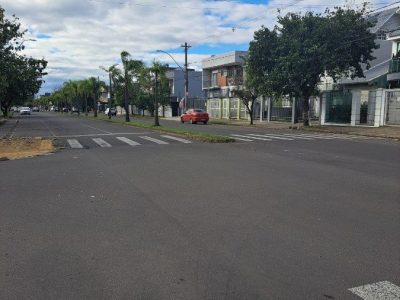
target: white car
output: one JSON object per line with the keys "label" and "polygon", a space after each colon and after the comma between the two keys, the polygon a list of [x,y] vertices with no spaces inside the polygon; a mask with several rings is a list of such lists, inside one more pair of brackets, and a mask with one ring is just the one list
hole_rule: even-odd
{"label": "white car", "polygon": [[20,115],[30,115],[31,113],[31,109],[28,107],[21,107],[19,111],[20,113]]}

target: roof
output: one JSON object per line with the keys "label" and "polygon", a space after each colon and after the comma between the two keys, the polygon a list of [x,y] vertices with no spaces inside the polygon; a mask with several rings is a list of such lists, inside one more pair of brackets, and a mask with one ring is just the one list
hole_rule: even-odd
{"label": "roof", "polygon": [[369,70],[364,70],[364,76],[366,77],[357,77],[353,79],[347,78],[341,79],[337,82],[340,84],[354,84],[369,83],[383,75],[387,74],[389,72],[390,58],[382,63],[370,68]]}
{"label": "roof", "polygon": [[371,32],[376,33],[390,18],[398,12],[399,8],[400,7],[395,7],[390,9],[389,9],[378,12],[370,15],[368,18],[369,21],[376,22],[374,26],[371,28]]}

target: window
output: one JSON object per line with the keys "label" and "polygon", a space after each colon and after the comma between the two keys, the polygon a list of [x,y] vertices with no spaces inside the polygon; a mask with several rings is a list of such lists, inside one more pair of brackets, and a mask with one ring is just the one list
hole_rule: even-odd
{"label": "window", "polygon": [[382,30],[379,30],[376,34],[376,38],[380,40],[386,40],[386,32]]}
{"label": "window", "polygon": [[211,82],[211,86],[215,86],[219,85],[217,83],[217,72],[213,72],[212,75]]}

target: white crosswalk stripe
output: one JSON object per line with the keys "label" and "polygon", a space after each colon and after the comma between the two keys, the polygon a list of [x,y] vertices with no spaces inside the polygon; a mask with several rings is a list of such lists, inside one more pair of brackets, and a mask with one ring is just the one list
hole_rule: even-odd
{"label": "white crosswalk stripe", "polygon": [[232,134],[230,135],[234,137],[245,138],[249,139],[251,138],[256,140],[271,141],[272,141],[272,139],[257,137],[245,135]]}
{"label": "white crosswalk stripe", "polygon": [[253,142],[253,140],[247,139],[245,138],[233,137],[235,140],[249,142]]}
{"label": "white crosswalk stripe", "polygon": [[107,148],[111,147],[111,144],[110,144],[104,140],[100,138],[93,138],[92,140],[101,147],[107,147]]}
{"label": "white crosswalk stripe", "polygon": [[193,143],[190,141],[182,138],[166,135],[161,135],[161,137],[162,137],[173,140],[183,143],[188,144]]}
{"label": "white crosswalk stripe", "polygon": [[67,142],[71,148],[76,149],[82,149],[83,147],[79,142],[78,140],[74,139],[67,139]]}
{"label": "white crosswalk stripe", "polygon": [[141,144],[135,141],[129,139],[125,137],[117,137],[115,138],[131,146],[136,146],[141,145]]}
{"label": "white crosswalk stripe", "polygon": [[292,138],[306,140],[313,140],[313,138],[304,136],[300,136],[293,134],[282,134],[283,136],[287,136]]}
{"label": "white crosswalk stripe", "polygon": [[260,140],[269,141],[278,140],[282,140],[293,141],[297,139],[300,140],[311,140],[309,141],[316,140],[338,140],[340,139],[345,140],[364,139],[360,136],[351,135],[331,134],[320,134],[316,133],[316,134],[312,133],[308,134],[304,133],[273,133],[257,134],[253,133],[243,134],[235,134],[233,133],[229,135],[240,141],[251,142],[249,141]]}
{"label": "white crosswalk stripe", "polygon": [[153,142],[157,144],[169,144],[169,143],[158,139],[147,136],[140,136],[140,138]]}
{"label": "white crosswalk stripe", "polygon": [[261,134],[249,134],[250,136],[265,137],[273,139],[286,140],[294,140],[293,138],[285,137],[269,134],[259,135]]}
{"label": "white crosswalk stripe", "polygon": [[356,287],[349,289],[349,291],[358,296],[362,299],[367,300],[400,300],[400,287],[388,281],[383,281]]}

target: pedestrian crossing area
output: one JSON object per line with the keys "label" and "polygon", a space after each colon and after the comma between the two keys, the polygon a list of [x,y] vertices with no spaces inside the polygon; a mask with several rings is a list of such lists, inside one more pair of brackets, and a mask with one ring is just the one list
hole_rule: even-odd
{"label": "pedestrian crossing area", "polygon": [[269,142],[278,141],[291,141],[300,140],[304,141],[325,140],[358,140],[371,139],[364,136],[353,135],[337,134],[329,134],[305,133],[243,133],[241,134],[233,133],[229,135],[237,141],[242,142],[265,141]]}
{"label": "pedestrian crossing area", "polygon": [[89,137],[83,138],[75,137],[67,138],[66,141],[67,148],[74,149],[84,149],[97,147],[100,148],[110,148],[116,146],[127,145],[133,147],[141,146],[147,144],[167,145],[173,143],[191,144],[193,142],[186,139],[173,136],[169,135],[162,135],[158,137],[148,136],[136,136],[135,138],[129,137],[120,136],[96,137]]}

